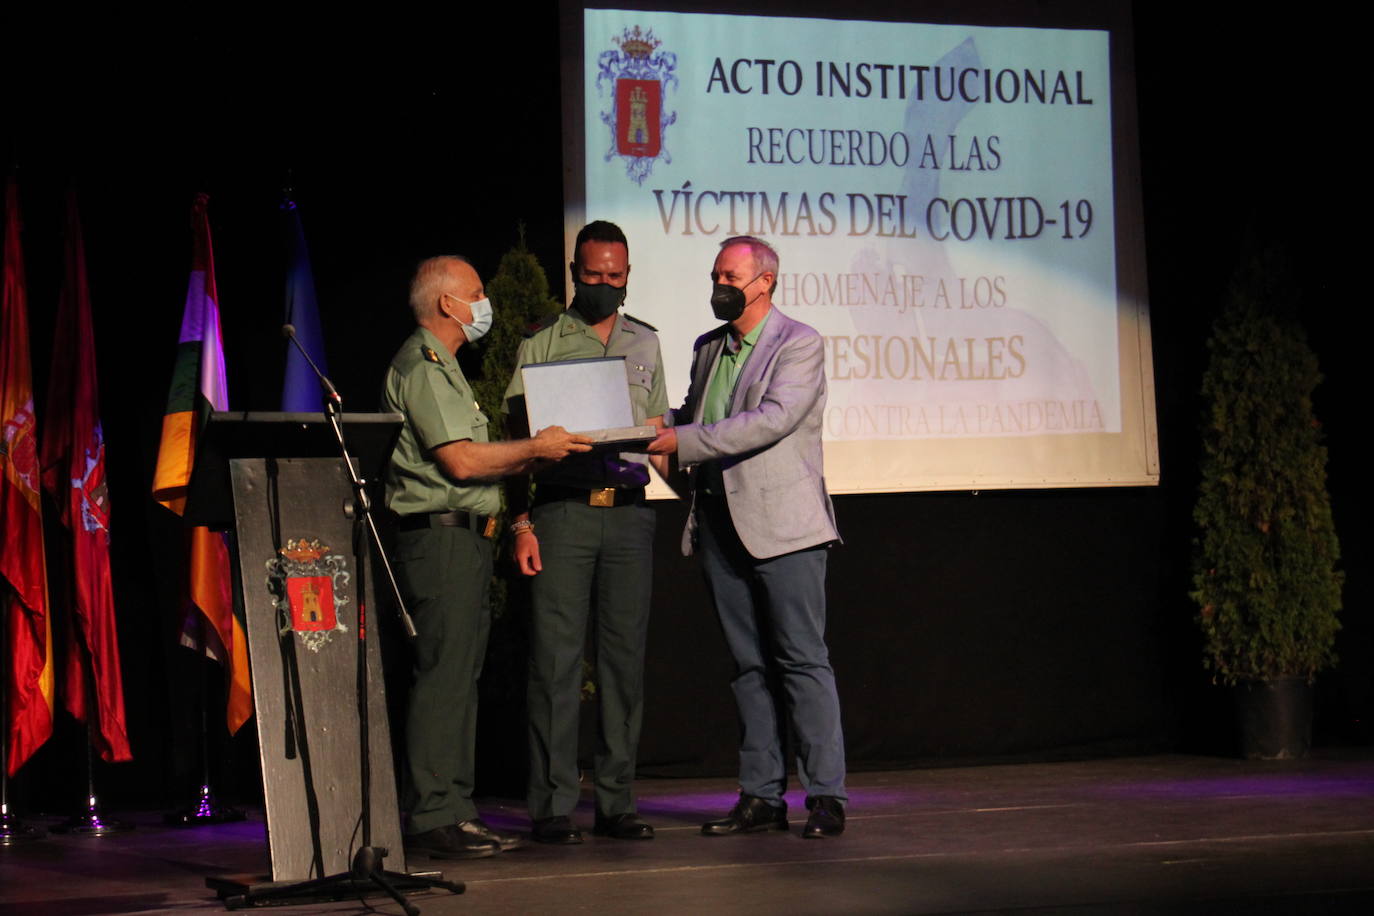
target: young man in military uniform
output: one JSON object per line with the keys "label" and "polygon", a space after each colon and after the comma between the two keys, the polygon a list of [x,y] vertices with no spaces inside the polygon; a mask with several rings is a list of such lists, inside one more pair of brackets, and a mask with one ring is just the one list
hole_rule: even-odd
{"label": "young man in military uniform", "polygon": [[[655,515],[643,497],[649,474],[645,455],[599,451],[537,472],[531,511],[529,481],[515,476],[508,484],[515,558],[523,574],[532,577],[533,621],[528,689],[530,761],[528,802],[535,840],[547,843],[579,844],[583,835],[569,819],[580,794],[577,759],[583,649],[594,597],[596,680],[600,719],[595,757],[596,833],[622,839],[652,839],[654,829],[638,817],[632,787],[642,715],[644,657],[651,595],[652,549]],[[620,312],[630,271],[626,237],[616,225],[598,220],[585,226],[577,236],[571,268],[576,293],[569,309],[539,326],[520,346],[518,365],[584,358],[624,356],[635,422],[660,427],[668,406],[657,336],[653,327]],[[514,432],[524,429],[523,384],[518,368],[505,394]]]}
{"label": "young man in military uniform", "polygon": [[457,349],[488,331],[492,310],[475,269],[460,257],[436,257],[421,263],[412,282],[410,302],[418,326],[393,358],[385,379],[383,409],[402,413],[406,419],[386,474],[386,503],[397,516],[396,572],[418,632],[414,642],[414,675],[407,722],[406,843],[408,850],[446,859],[488,856],[521,843],[516,837],[496,834],[480,818],[472,802],[477,687],[489,631],[488,591],[500,501],[495,479],[590,449],[589,440],[554,426],[522,441],[488,442],[487,423],[456,360]]}

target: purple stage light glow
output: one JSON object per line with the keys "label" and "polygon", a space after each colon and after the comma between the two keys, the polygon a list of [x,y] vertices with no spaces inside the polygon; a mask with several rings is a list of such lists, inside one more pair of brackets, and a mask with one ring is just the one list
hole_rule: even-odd
{"label": "purple stage light glow", "polygon": [[1245,797],[1357,796],[1368,797],[1374,794],[1374,773],[1367,777],[1349,776],[1330,777],[1303,773],[1275,773],[1198,779],[1127,783],[1100,788],[1097,794],[1113,797],[1154,797],[1175,799]]}

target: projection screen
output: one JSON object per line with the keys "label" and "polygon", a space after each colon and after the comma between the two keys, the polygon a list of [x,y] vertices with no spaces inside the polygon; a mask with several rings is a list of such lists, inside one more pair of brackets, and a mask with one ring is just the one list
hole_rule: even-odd
{"label": "projection screen", "polygon": [[659,328],[670,400],[677,405],[686,392],[692,341],[715,324],[708,305],[711,266],[721,240],[744,233],[765,238],[781,255],[775,305],[824,336],[828,395],[825,419],[826,477],[832,493],[1158,484],[1159,474],[1148,315],[1145,288],[1133,84],[1129,64],[1129,32],[1120,27],[1050,28],[1034,24],[953,24],[597,9],[564,7],[565,248],[587,219],[614,220],[629,236],[632,269],[626,311]]}

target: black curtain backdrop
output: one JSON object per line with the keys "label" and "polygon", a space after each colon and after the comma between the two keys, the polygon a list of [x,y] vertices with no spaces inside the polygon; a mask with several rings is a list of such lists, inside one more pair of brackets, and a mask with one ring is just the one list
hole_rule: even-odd
{"label": "black curtain backdrop", "polygon": [[[475,19],[445,12],[424,21],[333,25],[331,35],[286,22],[158,26],[162,39],[126,20],[74,34],[70,24],[4,22],[0,153],[20,177],[39,424],[48,377],[61,263],[61,203],[69,182],[78,188],[89,263],[113,516],[113,562],[133,764],[96,767],[97,787],[110,803],[173,804],[199,784],[198,694],[210,689],[213,770],[223,794],[249,800],[259,791],[252,723],[233,741],[223,737],[219,671],[175,647],[178,521],[148,498],[188,273],[192,194],[208,192],[232,407],[276,409],[284,355],[278,206],[284,186],[294,187],[313,261],[331,372],[350,409],[374,409],[385,365],[411,325],[404,295],[415,262],[436,252],[466,253],[487,277],[521,230],[558,291],[564,282],[557,9],[539,4]],[[1147,245],[1163,482],[1159,488],[853,496],[836,499],[845,544],[830,553],[830,636],[853,768],[926,765],[1162,750],[1231,752],[1230,700],[1203,672],[1188,590],[1199,387],[1208,327],[1248,237],[1282,242],[1305,289],[1309,332],[1327,376],[1316,403],[1331,447],[1330,480],[1348,575],[1339,668],[1318,679],[1318,743],[1369,743],[1374,643],[1367,607],[1368,576],[1354,526],[1364,337],[1351,326],[1363,265],[1351,225],[1363,204],[1364,164],[1345,113],[1358,65],[1330,16],[1272,22],[1197,17],[1196,5],[1140,4],[1134,15]],[[661,503],[641,770],[657,775],[732,774],[736,739],[727,657],[695,563],[677,553],[684,507]],[[522,795],[521,622],[518,611],[500,624],[486,678],[481,747],[483,789]],[[20,774],[12,798],[28,810],[70,810],[85,796],[83,733],[62,713],[58,733]],[[404,642],[387,622],[393,707],[404,695]],[[703,292],[682,302],[709,323]]]}

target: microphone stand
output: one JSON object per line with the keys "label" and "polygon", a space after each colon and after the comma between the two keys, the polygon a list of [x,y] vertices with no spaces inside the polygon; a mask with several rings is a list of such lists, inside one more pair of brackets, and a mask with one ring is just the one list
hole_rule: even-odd
{"label": "microphone stand", "polygon": [[295,327],[286,323],[281,332],[297,348],[319,380],[323,392],[324,412],[334,433],[354,492],[353,517],[355,566],[358,572],[358,614],[357,697],[359,722],[361,846],[354,855],[348,872],[228,897],[225,902],[228,909],[311,900],[353,898],[374,889],[386,893],[401,906],[407,916],[417,916],[421,912],[397,890],[444,889],[458,895],[465,891],[465,883],[385,870],[381,862],[389,853],[388,849],[371,845],[371,776],[368,698],[369,690],[367,624],[364,529],[369,536],[386,573],[404,630],[412,639],[417,635],[412,618],[408,613],[374,521],[365,480],[361,478],[346,445],[342,425],[342,397],[295,337]]}

